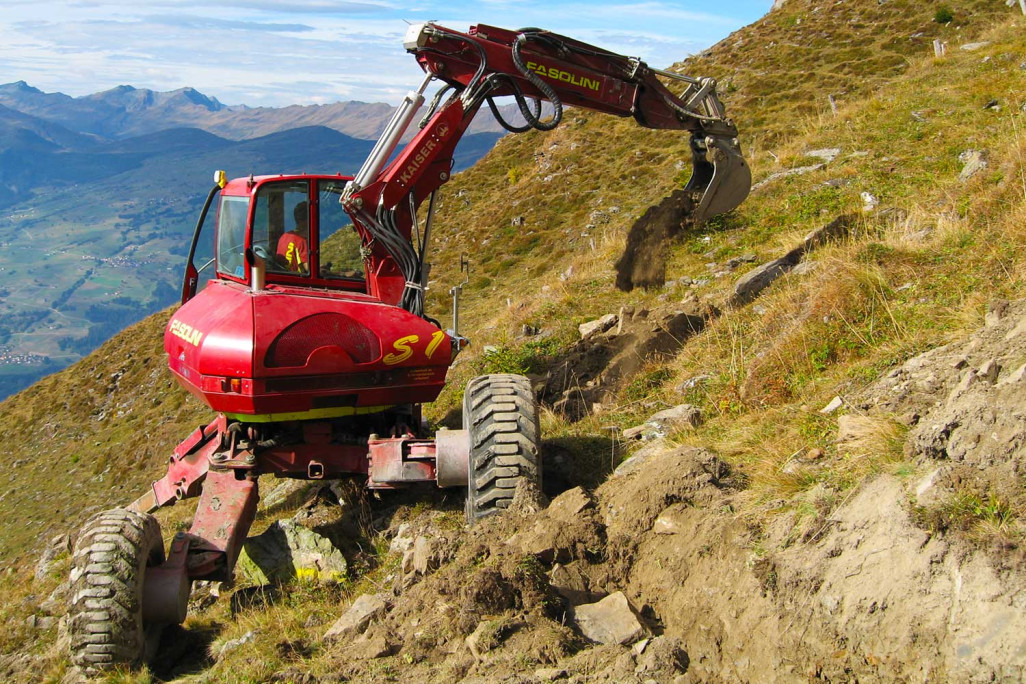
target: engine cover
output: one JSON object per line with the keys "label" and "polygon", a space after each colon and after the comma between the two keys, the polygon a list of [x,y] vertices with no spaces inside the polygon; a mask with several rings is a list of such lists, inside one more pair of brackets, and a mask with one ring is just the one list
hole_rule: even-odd
{"label": "engine cover", "polygon": [[256,291],[237,283],[215,280],[174,314],[164,334],[169,367],[181,384],[213,409],[246,422],[259,422],[322,418],[378,411],[390,405],[432,402],[443,388],[452,353],[450,336],[431,323],[404,310],[361,293],[271,285]]}

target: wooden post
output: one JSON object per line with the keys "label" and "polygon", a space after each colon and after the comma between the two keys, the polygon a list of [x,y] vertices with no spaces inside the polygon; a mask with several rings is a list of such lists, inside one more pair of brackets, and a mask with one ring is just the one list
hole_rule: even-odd
{"label": "wooden post", "polygon": [[935,56],[939,58],[944,56],[945,52],[945,47],[943,42],[939,39],[935,39],[933,44],[935,52]]}
{"label": "wooden post", "polygon": [[1019,0],[1019,5],[1023,15],[1026,15],[1026,0]]}
{"label": "wooden post", "polygon": [[831,107],[833,115],[836,116],[838,113],[838,109],[837,104],[835,98],[831,93],[828,96],[829,103]]}

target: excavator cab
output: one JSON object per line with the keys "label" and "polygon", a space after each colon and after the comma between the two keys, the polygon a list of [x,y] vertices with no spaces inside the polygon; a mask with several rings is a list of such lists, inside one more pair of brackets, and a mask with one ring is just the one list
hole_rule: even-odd
{"label": "excavator cab", "polygon": [[360,237],[338,200],[350,178],[340,176],[303,176],[244,177],[215,187],[216,203],[213,241],[215,248],[213,258],[198,266],[196,256],[201,251],[206,210],[198,225],[183,287],[183,303],[195,296],[201,271],[213,270],[213,278],[262,288],[268,284],[304,286],[360,292],[366,292],[365,266]]}

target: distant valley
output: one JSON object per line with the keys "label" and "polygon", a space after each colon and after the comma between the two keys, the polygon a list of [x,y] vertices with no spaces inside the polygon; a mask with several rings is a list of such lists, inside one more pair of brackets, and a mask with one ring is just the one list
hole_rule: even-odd
{"label": "distant valley", "polygon": [[[161,93],[124,86],[83,98],[42,92],[23,82],[0,85],[0,400],[78,359],[129,324],[176,301],[188,242],[215,169],[226,169],[230,177],[270,172],[353,173],[363,161],[393,110],[389,105],[354,102],[280,108],[228,107],[190,88]],[[456,169],[467,168],[490,149],[501,135],[492,116],[483,114],[459,146]]]}

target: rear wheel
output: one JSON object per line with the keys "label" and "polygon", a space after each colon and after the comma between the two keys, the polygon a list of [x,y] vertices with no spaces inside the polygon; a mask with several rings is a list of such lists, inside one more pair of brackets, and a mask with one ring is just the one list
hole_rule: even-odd
{"label": "rear wheel", "polygon": [[518,483],[526,479],[541,489],[541,465],[539,455],[540,436],[537,407],[529,381],[526,377],[517,375],[488,375],[475,378],[468,383],[464,397],[463,420],[470,439],[469,470],[466,515],[468,522],[472,524],[485,517],[496,514],[510,506]]}
{"label": "rear wheel", "polygon": [[159,641],[161,626],[144,624],[142,613],[143,586],[147,567],[162,564],[165,556],[159,525],[152,516],[123,509],[114,509],[97,514],[85,524],[76,544],[72,560],[71,583],[72,600],[69,613],[70,651],[72,661],[88,673],[95,673],[126,665],[136,665],[153,656]]}

